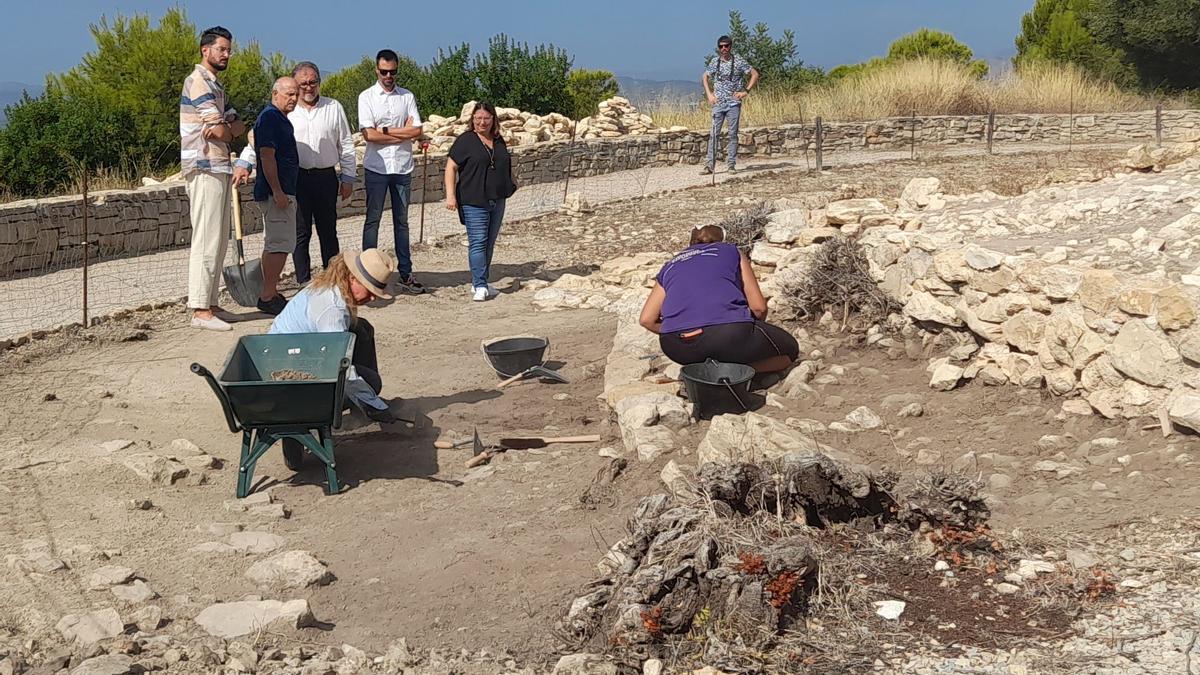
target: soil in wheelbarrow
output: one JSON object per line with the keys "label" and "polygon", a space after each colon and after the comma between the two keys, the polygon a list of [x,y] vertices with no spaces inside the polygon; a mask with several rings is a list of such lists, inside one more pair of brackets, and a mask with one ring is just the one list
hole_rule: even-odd
{"label": "soil in wheelbarrow", "polygon": [[272,381],[294,381],[317,380],[317,376],[310,372],[291,369],[283,369],[281,370],[273,371],[270,375]]}

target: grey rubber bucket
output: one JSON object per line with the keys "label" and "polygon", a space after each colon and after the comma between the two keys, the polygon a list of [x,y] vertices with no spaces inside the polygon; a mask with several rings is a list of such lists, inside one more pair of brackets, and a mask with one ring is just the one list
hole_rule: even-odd
{"label": "grey rubber bucket", "polygon": [[549,346],[549,339],[530,336],[500,339],[483,345],[483,351],[492,368],[503,378],[513,377],[535,366],[543,365],[545,353]]}
{"label": "grey rubber bucket", "polygon": [[710,359],[702,363],[685,365],[681,369],[681,376],[689,398],[693,405],[693,417],[698,420],[707,419],[720,414],[740,414],[748,411],[751,381],[755,374],[754,369],[747,365],[720,362]]}

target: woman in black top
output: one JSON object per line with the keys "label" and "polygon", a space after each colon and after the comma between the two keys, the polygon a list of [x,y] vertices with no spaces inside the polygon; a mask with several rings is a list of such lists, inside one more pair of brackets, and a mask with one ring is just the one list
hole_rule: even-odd
{"label": "woman in black top", "polygon": [[511,158],[501,134],[494,105],[479,101],[475,106],[471,116],[471,130],[457,138],[450,149],[444,176],[447,210],[458,210],[460,221],[465,225],[469,242],[468,257],[471,271],[474,301],[485,301],[498,293],[488,282],[491,261],[505,208],[505,200],[517,190],[512,177]]}

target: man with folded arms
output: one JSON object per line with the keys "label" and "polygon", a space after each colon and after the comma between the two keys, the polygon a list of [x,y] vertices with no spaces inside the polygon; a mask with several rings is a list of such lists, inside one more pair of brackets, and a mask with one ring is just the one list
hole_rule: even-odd
{"label": "man with folded arms", "polygon": [[379,226],[385,197],[390,194],[395,246],[399,275],[396,288],[411,294],[425,293],[425,288],[414,277],[409,242],[408,209],[414,165],[411,141],[422,134],[421,120],[413,94],[395,83],[399,59],[394,51],[385,48],[377,54],[376,63],[377,83],[360,93],[358,100],[359,127],[367,144],[363,162],[365,179],[366,205],[362,245],[364,250],[377,247]]}
{"label": "man with folded arms", "polygon": [[[322,269],[340,250],[336,229],[338,197],[348,200],[356,180],[356,160],[353,139],[342,104],[335,99],[320,95],[321,73],[315,64],[305,61],[296,65],[293,71],[300,93],[298,105],[287,117],[294,129],[299,157],[299,175],[296,190],[297,211],[296,232],[296,247],[293,253],[296,281],[304,285],[311,280],[312,268],[309,251],[314,221],[319,242]],[[248,144],[235,164],[234,184],[246,182],[257,158],[252,146]]]}

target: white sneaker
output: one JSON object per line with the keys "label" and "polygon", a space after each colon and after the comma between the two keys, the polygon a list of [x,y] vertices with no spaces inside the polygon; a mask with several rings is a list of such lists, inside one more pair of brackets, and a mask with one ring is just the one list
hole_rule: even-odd
{"label": "white sneaker", "polygon": [[193,315],[191,322],[191,327],[196,328],[215,331],[229,331],[233,328],[230,324],[215,316],[208,319],[204,319]]}
{"label": "white sneaker", "polygon": [[487,287],[475,287],[473,294],[473,301],[478,302],[482,302],[488,300],[490,296],[489,291]]}
{"label": "white sneaker", "polygon": [[489,283],[486,286],[486,290],[489,298],[497,297],[500,293],[494,286]]}

